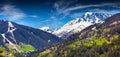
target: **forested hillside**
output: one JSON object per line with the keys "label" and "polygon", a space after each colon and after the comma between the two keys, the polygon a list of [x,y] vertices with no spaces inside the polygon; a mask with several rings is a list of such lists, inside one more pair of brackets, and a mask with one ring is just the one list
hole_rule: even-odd
{"label": "forested hillside", "polygon": [[105,22],[93,25],[88,27],[82,31],[76,34],[71,35],[68,39],[62,42],[61,43],[50,48],[45,50],[45,51],[40,52],[31,54],[30,56],[32,57],[32,55],[36,57],[119,57],[120,55],[120,51],[119,53],[120,49],[120,14],[117,14],[111,17],[106,19]]}

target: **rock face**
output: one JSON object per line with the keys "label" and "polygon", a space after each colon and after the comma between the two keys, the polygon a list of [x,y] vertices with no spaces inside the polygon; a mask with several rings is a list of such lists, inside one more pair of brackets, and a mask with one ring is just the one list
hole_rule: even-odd
{"label": "rock face", "polygon": [[91,25],[98,23],[103,22],[106,18],[112,16],[109,14],[99,13],[87,12],[80,18],[78,18],[74,19],[66,24],[62,27],[56,31],[53,32],[53,34],[54,34],[61,38],[65,39],[69,37],[71,35],[75,33],[79,32],[85,28]]}
{"label": "rock face", "polygon": [[43,31],[42,30],[29,27],[22,25],[17,24],[13,22],[6,21],[2,20],[0,20],[0,45],[4,47],[6,47],[6,44],[12,45],[14,49],[15,48],[17,51],[16,45],[20,45],[18,44],[23,43],[31,45],[35,48],[38,49],[49,46],[53,45],[61,41],[61,39],[54,35]]}

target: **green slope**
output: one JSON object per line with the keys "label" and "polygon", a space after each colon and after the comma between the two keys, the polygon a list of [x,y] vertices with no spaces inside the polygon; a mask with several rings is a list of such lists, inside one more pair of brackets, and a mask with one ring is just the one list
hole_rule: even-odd
{"label": "green slope", "polygon": [[103,23],[93,25],[88,27],[82,31],[73,35],[72,35],[66,40],[57,45],[50,47],[52,48],[46,49],[44,51],[32,54],[30,55],[33,57],[32,55],[34,55],[34,57],[120,57],[120,22],[117,21],[120,21],[120,18],[117,17],[120,17],[120,14],[117,14],[109,18]]}

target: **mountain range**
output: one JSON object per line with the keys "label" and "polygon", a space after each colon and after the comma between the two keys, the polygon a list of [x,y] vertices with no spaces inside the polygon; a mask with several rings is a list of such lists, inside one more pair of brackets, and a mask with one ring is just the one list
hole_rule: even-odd
{"label": "mountain range", "polygon": [[[10,56],[21,57],[120,57],[120,52],[119,54],[120,48],[120,13],[111,16],[110,14],[99,13],[87,12],[80,18],[77,18],[69,22],[59,29],[55,31],[51,31],[52,29],[48,27],[44,27],[39,29],[34,28],[18,24],[10,21],[0,20],[0,57],[3,56],[3,57],[5,56],[12,57]],[[57,32],[61,33],[62,34],[57,35]],[[63,37],[63,38],[60,36],[59,35],[62,35]],[[57,37],[58,35],[59,37]],[[48,31],[50,32],[47,32]]]}
{"label": "mountain range", "polygon": [[[11,49],[15,50],[19,52],[28,51],[26,50],[31,51],[30,49],[32,49],[33,52],[33,48],[35,50],[50,46],[56,44],[62,40],[63,39],[61,39],[54,35],[46,32],[39,29],[34,28],[25,26],[24,25],[20,25],[13,22],[2,20],[0,20],[0,44],[1,46],[7,48],[5,49],[11,50]],[[29,49],[26,49],[27,48]]]}
{"label": "mountain range", "polygon": [[[105,19],[111,16],[111,14],[99,13],[89,12],[87,12],[80,17],[81,18],[76,18],[67,23],[59,29],[52,32],[51,33],[63,39],[65,39],[69,37],[71,35],[75,33],[79,32],[85,28],[89,26],[97,23],[104,22]],[[44,31],[45,31],[45,30],[44,29]]]}
{"label": "mountain range", "polygon": [[91,25],[87,27],[81,31],[77,33],[73,34],[68,38],[66,39],[62,42],[58,44],[53,46],[50,48],[45,49],[41,51],[39,51],[35,53],[30,54],[30,56],[34,56],[32,55],[36,56],[34,55],[37,54],[36,57],[120,57],[120,52],[119,54],[120,48],[120,13],[114,15],[110,17],[109,16],[106,20],[105,18],[105,21],[101,23],[97,23],[93,25]]}

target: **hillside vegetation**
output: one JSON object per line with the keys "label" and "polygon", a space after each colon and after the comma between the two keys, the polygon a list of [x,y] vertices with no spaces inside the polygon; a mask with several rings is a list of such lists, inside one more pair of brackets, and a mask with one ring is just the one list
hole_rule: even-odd
{"label": "hillside vegetation", "polygon": [[69,38],[57,45],[55,45],[48,49],[45,49],[45,50],[41,52],[37,52],[30,55],[31,57],[35,56],[36,57],[120,57],[120,17],[119,19],[120,15],[120,14],[117,14],[105,20],[105,22],[103,23],[96,24],[88,27],[82,31],[78,33],[71,35]]}

